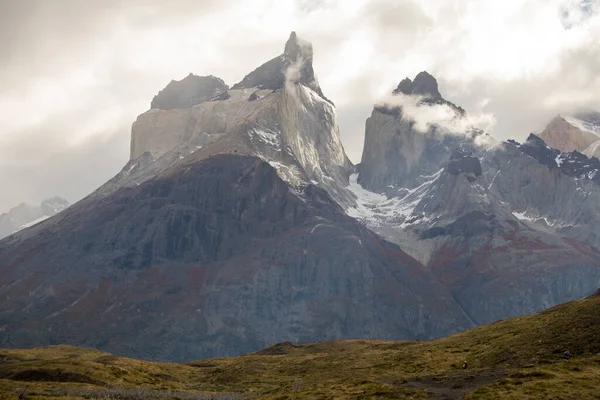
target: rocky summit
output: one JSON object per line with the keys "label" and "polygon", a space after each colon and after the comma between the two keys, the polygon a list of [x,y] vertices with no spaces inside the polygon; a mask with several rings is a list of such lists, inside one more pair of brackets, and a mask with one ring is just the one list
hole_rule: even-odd
{"label": "rocky summit", "polygon": [[[533,134],[524,143],[500,141],[468,124],[465,110],[442,97],[436,79],[426,71],[401,81],[385,102],[375,105],[365,125],[365,142],[360,166],[351,165],[342,145],[333,102],[326,98],[313,72],[313,46],[292,32],[281,54],[259,66],[231,87],[217,77],[192,75],[169,83],[132,125],[130,160],[115,177],[69,209],[0,241],[0,345],[22,347],[52,344],[76,344],[152,360],[183,360],[248,353],[284,340],[296,343],[349,338],[430,339],[503,318],[533,312],[593,293],[600,285],[600,162],[579,149],[559,149]],[[595,117],[589,113],[577,120],[590,133]],[[431,121],[423,119],[434,114],[448,117]]]}

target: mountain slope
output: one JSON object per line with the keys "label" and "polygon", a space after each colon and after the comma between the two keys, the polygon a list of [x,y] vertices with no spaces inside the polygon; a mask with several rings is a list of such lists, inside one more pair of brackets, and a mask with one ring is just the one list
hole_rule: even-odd
{"label": "mountain slope", "polygon": [[147,359],[180,360],[211,356],[232,355],[259,349],[277,341],[290,340],[302,342],[340,338],[433,338],[468,327],[472,325],[445,289],[422,265],[345,215],[325,191],[312,185],[299,192],[291,188],[269,164],[253,156],[219,155],[197,162],[175,167],[138,187],[120,190],[104,198],[76,204],[60,215],[0,243],[0,295],[6,299],[0,306],[3,346],[27,346],[51,343],[80,344]]}
{"label": "mountain slope", "polygon": [[[600,296],[561,305],[538,314],[515,318],[480,327],[445,338],[426,342],[338,341],[303,345],[281,343],[253,354],[227,359],[202,360],[186,364],[158,364],[128,359],[92,350],[62,346],[28,350],[4,350],[0,352],[5,361],[0,367],[0,395],[10,396],[26,385],[31,393],[44,394],[45,398],[64,399],[73,394],[102,395],[129,394],[133,399],[161,395],[183,398],[204,399],[218,391],[225,398],[235,399],[250,395],[264,400],[284,397],[313,398],[319,396],[331,398],[462,399],[536,399],[543,398],[566,399],[595,399],[597,395],[600,372],[600,341],[597,332],[600,327]],[[563,359],[563,353],[568,350],[572,357],[567,363]],[[469,365],[467,370],[461,369],[464,361]]]}

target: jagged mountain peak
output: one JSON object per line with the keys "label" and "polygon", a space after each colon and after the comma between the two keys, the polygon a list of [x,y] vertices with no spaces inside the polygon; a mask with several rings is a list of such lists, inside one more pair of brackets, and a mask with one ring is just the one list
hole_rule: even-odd
{"label": "jagged mountain peak", "polygon": [[430,74],[426,71],[422,71],[416,76],[413,82],[414,92],[422,94],[430,94],[436,97],[441,97],[441,96],[438,90],[438,84],[436,79]]}
{"label": "jagged mountain peak", "polygon": [[301,57],[309,59],[312,59],[313,51],[311,43],[305,40],[298,37],[295,31],[292,31],[287,42],[286,43],[284,49],[284,55],[291,60],[294,61]]}
{"label": "jagged mountain peak", "polygon": [[522,145],[512,139],[507,142],[517,147],[524,154],[535,159],[539,163],[553,169],[558,169],[562,174],[580,181],[587,180],[600,184],[600,161],[595,157],[589,157],[582,153],[576,150],[568,152],[562,152],[559,150],[551,147],[540,137],[535,134],[531,133]]}
{"label": "jagged mountain peak", "polygon": [[318,95],[329,103],[333,104],[323,93],[315,76],[313,65],[313,48],[311,43],[299,37],[294,30],[292,31],[284,47],[284,52],[280,55],[266,62],[247,75],[238,83],[232,86],[232,89],[247,89],[251,88],[275,90],[283,88],[286,83],[297,84],[301,84],[315,91]]}
{"label": "jagged mountain peak", "polygon": [[432,75],[425,71],[421,71],[415,78],[413,82],[408,78],[403,79],[398,86],[393,92],[393,94],[418,95],[434,100],[439,99],[443,99],[438,89],[438,84],[436,79]]}
{"label": "jagged mountain peak", "polygon": [[153,101],[153,109],[139,116],[132,126],[130,161],[117,176],[95,192],[94,196],[104,196],[123,186],[137,185],[178,163],[191,163],[219,154],[231,154],[257,156],[275,166],[280,174],[293,186],[319,184],[338,200],[343,197],[352,165],[345,153],[339,135],[334,106],[322,93],[313,70],[313,46],[293,32],[282,47],[282,53],[254,70],[241,81],[230,88],[219,78],[212,76],[199,77],[192,74],[180,81],[172,81]]}

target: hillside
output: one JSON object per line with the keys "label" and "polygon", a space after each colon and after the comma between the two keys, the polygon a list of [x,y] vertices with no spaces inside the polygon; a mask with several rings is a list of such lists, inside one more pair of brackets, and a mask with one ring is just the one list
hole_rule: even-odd
{"label": "hillside", "polygon": [[[183,364],[153,363],[124,358],[93,350],[63,346],[26,350],[4,350],[0,352],[0,398],[17,398],[20,389],[28,390],[27,399],[64,399],[101,398],[141,399],[162,398],[197,399],[219,398],[226,399],[248,398],[275,399],[298,398],[314,399],[367,398],[395,399],[460,398],[477,399],[535,399],[542,398],[565,399],[597,399],[600,374],[600,297],[596,296],[585,300],[570,302],[537,314],[500,321],[433,341],[336,341],[305,345],[282,343],[252,354],[233,358],[209,359]],[[563,360],[564,350],[569,350],[573,356],[568,363]],[[465,359],[468,363],[468,370],[461,369]]]}

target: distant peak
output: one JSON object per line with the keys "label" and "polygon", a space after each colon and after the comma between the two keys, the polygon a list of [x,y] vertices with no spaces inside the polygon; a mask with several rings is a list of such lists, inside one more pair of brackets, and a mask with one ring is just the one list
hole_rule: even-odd
{"label": "distant peak", "polygon": [[404,78],[393,92],[395,94],[402,93],[408,95],[420,95],[434,100],[441,99],[442,97],[438,89],[438,84],[436,80],[432,75],[425,71],[421,71],[412,82],[409,78]]}
{"label": "distant peak", "polygon": [[423,71],[418,74],[415,78],[413,82],[413,93],[421,95],[430,95],[434,98],[440,98],[442,97],[438,90],[438,84],[435,78],[427,72]]}

